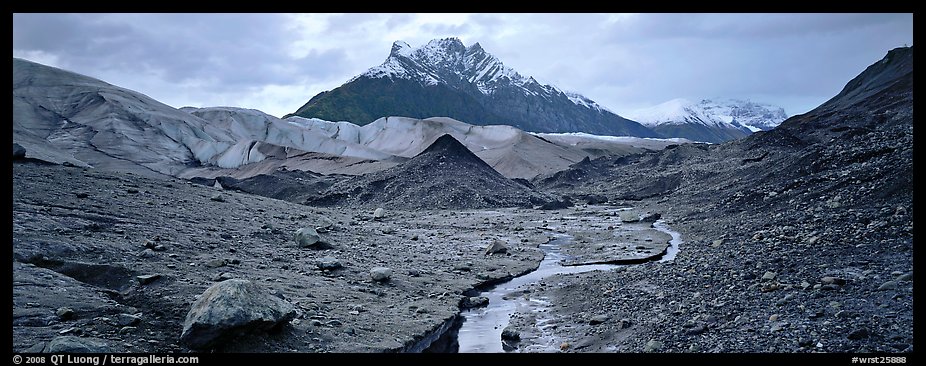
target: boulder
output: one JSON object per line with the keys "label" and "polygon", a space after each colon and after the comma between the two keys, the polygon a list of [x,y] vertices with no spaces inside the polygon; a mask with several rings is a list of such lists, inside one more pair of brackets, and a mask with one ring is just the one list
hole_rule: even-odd
{"label": "boulder", "polygon": [[628,223],[639,222],[640,220],[640,215],[634,211],[628,210],[624,211],[620,211],[619,216],[622,222]]}
{"label": "boulder", "polygon": [[205,349],[215,346],[240,333],[266,331],[280,326],[295,318],[296,313],[293,305],[248,280],[232,279],[212,285],[193,303],[186,317],[180,339],[184,344],[193,349]]}
{"label": "boulder", "polygon": [[661,218],[661,214],[659,213],[648,213],[643,215],[640,219],[640,221],[652,223],[657,221]]}
{"label": "boulder", "polygon": [[495,240],[485,249],[485,254],[488,255],[499,253],[506,253],[508,249],[504,241],[500,240]]}
{"label": "boulder", "polygon": [[319,259],[316,263],[318,268],[324,270],[334,270],[342,267],[342,264],[336,258],[332,257],[324,257]]}
{"label": "boulder", "polygon": [[465,297],[461,302],[461,308],[466,309],[478,307],[485,306],[489,303],[489,299],[487,297],[483,297]]}
{"label": "boulder", "polygon": [[296,231],[293,239],[299,247],[320,250],[333,248],[326,240],[322,238],[314,228],[310,227],[305,227]]}
{"label": "boulder", "polygon": [[386,282],[391,279],[392,269],[385,267],[375,267],[370,270],[371,277],[374,281],[381,282]]}
{"label": "boulder", "polygon": [[47,353],[108,353],[113,351],[103,340],[95,338],[87,338],[72,336],[58,336],[51,340],[43,350]]}

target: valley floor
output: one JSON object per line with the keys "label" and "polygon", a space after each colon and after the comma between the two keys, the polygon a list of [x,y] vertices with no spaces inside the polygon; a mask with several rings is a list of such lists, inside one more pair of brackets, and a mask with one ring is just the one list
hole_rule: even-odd
{"label": "valley floor", "polygon": [[[374,352],[407,350],[456,316],[460,300],[481,285],[533,270],[544,256],[537,246],[558,235],[587,236],[622,225],[612,206],[584,206],[552,211],[521,209],[451,211],[390,211],[380,220],[373,220],[373,212],[314,208],[277,200],[195,185],[179,180],[138,179],[134,176],[53,165],[18,163],[14,165],[13,238],[13,350],[40,350],[56,336],[71,335],[95,339],[117,352],[185,352],[178,340],[184,317],[195,297],[218,279],[246,278],[265,286],[296,305],[300,315],[290,325],[269,335],[243,336],[217,350],[228,352]],[[662,212],[669,225],[683,234],[682,249],[673,261],[629,265],[622,270],[553,276],[530,288],[525,296],[550,302],[544,312],[516,313],[511,326],[521,334],[520,350],[539,344],[570,352],[912,352],[912,239],[903,208],[876,209],[886,223],[906,233],[887,243],[829,241],[825,233],[781,215],[737,214],[706,219],[694,207],[667,206],[666,202],[634,201],[639,212]],[[317,250],[296,247],[291,236],[300,226],[320,227],[335,249]],[[375,265],[394,269],[391,282],[372,282],[369,271]],[[507,254],[485,255],[485,248],[499,239],[509,247]],[[323,271],[316,265],[322,257],[335,257],[343,268]],[[160,275],[149,283],[138,276]]]}

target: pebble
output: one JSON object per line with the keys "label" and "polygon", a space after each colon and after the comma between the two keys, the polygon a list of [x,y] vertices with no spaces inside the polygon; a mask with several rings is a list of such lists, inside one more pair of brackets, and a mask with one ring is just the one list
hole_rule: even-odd
{"label": "pebble", "polygon": [[391,279],[392,271],[390,268],[384,267],[375,267],[370,270],[372,280],[379,282],[386,282]]}
{"label": "pebble", "polygon": [[75,313],[73,309],[68,307],[62,307],[57,309],[56,314],[60,320],[69,320],[73,318]]}
{"label": "pebble", "polygon": [[151,283],[160,278],[162,276],[159,274],[153,274],[149,275],[142,275],[136,276],[136,280],[142,285],[146,285]]}
{"label": "pebble", "polygon": [[897,287],[897,282],[893,281],[887,281],[880,285],[877,290],[880,291],[896,289]]}
{"label": "pebble", "polygon": [[222,267],[227,265],[227,261],[224,259],[214,259],[209,261],[204,264],[207,268],[215,268]]}
{"label": "pebble", "polygon": [[765,272],[761,278],[763,280],[773,280],[778,275],[774,272],[768,271],[766,272]]}
{"label": "pebble", "polygon": [[698,335],[703,333],[707,330],[707,326],[704,324],[699,324],[687,330],[686,333],[690,335]]}
{"label": "pebble", "polygon": [[516,341],[520,340],[520,333],[516,330],[509,326],[505,328],[504,328],[501,335],[501,339],[503,340]]}
{"label": "pebble", "polygon": [[220,193],[215,193],[217,194],[212,195],[210,199],[210,200],[218,202],[223,202],[225,201],[224,196]]}
{"label": "pebble", "polygon": [[643,352],[654,352],[662,349],[663,345],[663,343],[659,341],[650,339],[644,346]]}
{"label": "pebble", "polygon": [[608,315],[601,314],[603,315],[598,315],[594,316],[589,320],[589,324],[592,325],[596,325],[604,323],[611,319]]}
{"label": "pebble", "polygon": [[316,264],[319,269],[326,270],[334,270],[342,267],[342,264],[336,258],[332,257],[324,257],[320,258]]}
{"label": "pebble", "polygon": [[847,338],[851,340],[860,340],[869,337],[869,333],[868,329],[864,328],[858,328],[850,332],[847,336]]}
{"label": "pebble", "polygon": [[141,317],[137,315],[130,314],[126,314],[117,314],[116,319],[117,323],[121,326],[132,326],[136,325],[141,322]]}

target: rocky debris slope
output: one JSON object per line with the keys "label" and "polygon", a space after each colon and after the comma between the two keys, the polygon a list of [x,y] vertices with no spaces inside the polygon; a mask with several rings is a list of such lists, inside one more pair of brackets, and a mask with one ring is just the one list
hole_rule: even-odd
{"label": "rocky debris slope", "polygon": [[476,156],[450,135],[444,135],[416,157],[398,166],[382,171],[361,176],[335,184],[317,198],[310,198],[304,203],[312,205],[368,206],[384,206],[394,208],[447,208],[530,207],[548,202],[546,196],[501,175]]}
{"label": "rocky debris slope", "polygon": [[[633,200],[642,208],[664,213],[671,226],[682,233],[685,243],[674,262],[644,264],[616,273],[553,278],[535,294],[559,305],[552,319],[542,321],[561,326],[545,334],[566,344],[565,350],[693,352],[910,352],[913,348],[913,157],[913,47],[896,49],[853,79],[839,95],[811,112],[790,118],[777,128],[728,144],[709,146],[686,145],[660,152],[615,159],[600,158],[533,184],[563,192],[601,193],[613,200]],[[537,320],[530,314],[520,315],[521,337],[530,339]],[[609,314],[614,321],[593,326],[584,322],[584,315]]]}

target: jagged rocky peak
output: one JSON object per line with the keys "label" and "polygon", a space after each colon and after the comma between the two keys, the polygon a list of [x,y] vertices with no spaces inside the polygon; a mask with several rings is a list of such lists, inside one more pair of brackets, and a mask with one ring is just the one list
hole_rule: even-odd
{"label": "jagged rocky peak", "polygon": [[656,132],[607,110],[590,99],[575,93],[566,93],[554,86],[542,84],[532,77],[522,75],[502,63],[497,57],[486,51],[479,42],[467,47],[458,37],[432,40],[421,46],[412,46],[402,41],[395,41],[384,62],[351,79],[335,90],[319,93],[289,116],[353,122],[362,126],[385,116],[402,116],[422,119],[432,117],[447,117],[479,125],[509,125],[531,132],[583,132],[602,135],[648,137],[661,137]]}
{"label": "jagged rocky peak", "polygon": [[461,82],[474,83],[483,94],[491,94],[496,89],[498,82],[511,81],[518,85],[538,84],[533,78],[524,78],[512,69],[506,67],[494,56],[486,52],[478,42],[467,48],[459,38],[452,37],[432,40],[420,47],[411,47],[408,43],[399,40],[394,42],[389,56],[382,65],[372,68],[360,76],[379,78],[395,78],[416,80],[426,85],[445,84],[454,85]]}
{"label": "jagged rocky peak", "polygon": [[408,56],[412,50],[411,46],[407,43],[403,41],[395,41],[392,46],[392,48],[390,53],[390,57],[397,56]]}

